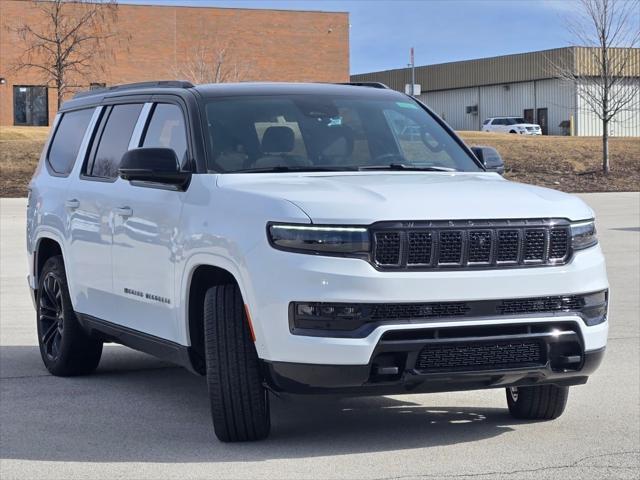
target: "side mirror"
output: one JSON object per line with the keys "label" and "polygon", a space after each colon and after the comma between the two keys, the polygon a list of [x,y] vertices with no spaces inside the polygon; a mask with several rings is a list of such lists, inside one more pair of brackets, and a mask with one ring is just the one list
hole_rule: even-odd
{"label": "side mirror", "polygon": [[505,168],[504,163],[499,153],[493,147],[483,146],[473,146],[471,149],[475,155],[483,164],[488,171],[495,172],[499,174],[504,174]]}
{"label": "side mirror", "polygon": [[122,179],[133,181],[140,181],[166,184],[183,187],[188,183],[191,173],[182,171],[176,154],[174,150],[169,148],[137,148],[128,151],[123,155],[119,169],[119,174]]}

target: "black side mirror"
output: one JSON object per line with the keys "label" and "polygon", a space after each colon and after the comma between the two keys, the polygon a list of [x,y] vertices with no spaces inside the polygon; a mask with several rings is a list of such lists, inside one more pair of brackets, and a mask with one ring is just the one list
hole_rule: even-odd
{"label": "black side mirror", "polygon": [[483,146],[473,146],[471,149],[475,155],[483,164],[488,171],[495,172],[502,175],[504,173],[505,169],[504,163],[499,153],[493,147]]}
{"label": "black side mirror", "polygon": [[159,183],[173,185],[180,187],[184,187],[190,179],[191,173],[182,171],[176,154],[174,150],[169,148],[137,148],[128,151],[123,155],[119,169],[119,174],[122,179],[133,181],[139,181]]}

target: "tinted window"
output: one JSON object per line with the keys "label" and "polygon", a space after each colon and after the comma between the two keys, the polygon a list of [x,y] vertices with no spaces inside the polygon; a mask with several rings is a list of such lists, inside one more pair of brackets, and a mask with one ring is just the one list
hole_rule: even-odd
{"label": "tinted window", "polygon": [[157,104],[154,109],[152,116],[147,128],[142,146],[145,147],[161,147],[170,148],[174,150],[183,167],[186,167],[187,157],[187,147],[186,130],[184,120],[181,109],[177,105],[169,104]]}
{"label": "tinted window", "polygon": [[486,119],[483,123],[483,125],[486,125],[490,123],[490,119]]}
{"label": "tinted window", "polygon": [[328,95],[279,95],[216,99],[209,102],[206,110],[213,162],[212,169],[224,172],[248,170],[261,171],[283,167],[330,170],[355,170],[369,166],[386,166],[399,163],[417,167],[440,167],[462,171],[478,171],[479,167],[448,132],[426,111],[417,103],[405,97],[396,97]]}
{"label": "tinted window", "polygon": [[65,113],[60,120],[50,147],[48,155],[48,162],[53,171],[60,174],[69,174],[73,168],[83,138],[93,113],[94,108]]}
{"label": "tinted window", "polygon": [[116,105],[111,110],[106,121],[94,159],[93,166],[90,175],[99,177],[112,179],[117,177],[119,164],[124,153],[128,150],[128,146],[136,123],[140,112],[142,108],[142,104],[127,104],[123,105]]}

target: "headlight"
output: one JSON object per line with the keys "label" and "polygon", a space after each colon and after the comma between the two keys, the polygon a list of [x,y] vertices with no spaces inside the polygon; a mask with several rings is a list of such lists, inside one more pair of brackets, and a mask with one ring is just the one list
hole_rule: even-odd
{"label": "headlight", "polygon": [[270,224],[268,228],[269,240],[274,247],[285,250],[303,253],[335,255],[368,255],[370,247],[369,233],[367,228],[359,227],[336,226],[291,225],[279,224]]}
{"label": "headlight", "polygon": [[574,250],[578,250],[587,248],[597,244],[597,238],[595,224],[593,220],[570,224],[571,228],[572,246]]}

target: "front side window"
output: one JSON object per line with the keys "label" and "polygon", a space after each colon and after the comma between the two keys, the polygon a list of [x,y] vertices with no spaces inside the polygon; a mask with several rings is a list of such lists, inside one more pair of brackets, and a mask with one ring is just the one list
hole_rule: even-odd
{"label": "front side window", "polygon": [[171,104],[157,104],[154,109],[152,115],[145,132],[142,147],[155,147],[170,148],[174,150],[183,168],[187,168],[187,139],[184,118],[181,110],[177,105]]}
{"label": "front side window", "polygon": [[391,98],[318,95],[279,95],[212,99],[205,107],[212,155],[210,168],[215,171],[228,172],[300,169],[337,170],[351,170],[402,165],[410,168],[439,169],[461,171],[481,171],[482,169],[455,139],[426,111],[410,98]]}
{"label": "front side window", "polygon": [[84,136],[94,111],[93,108],[64,113],[60,119],[50,146],[47,158],[49,165],[54,172],[61,175],[68,175],[73,168]]}
{"label": "front side window", "polygon": [[143,105],[141,104],[124,104],[113,106],[107,114],[106,122],[102,131],[90,171],[87,175],[108,179],[115,179],[118,175],[118,170],[122,157],[128,148],[134,128]]}

